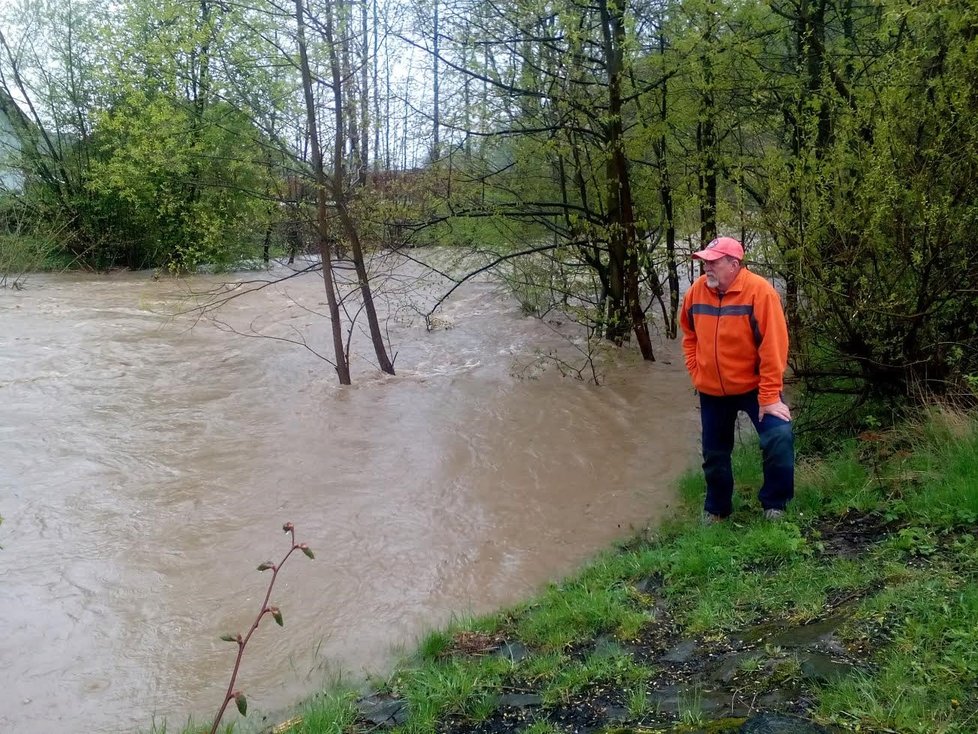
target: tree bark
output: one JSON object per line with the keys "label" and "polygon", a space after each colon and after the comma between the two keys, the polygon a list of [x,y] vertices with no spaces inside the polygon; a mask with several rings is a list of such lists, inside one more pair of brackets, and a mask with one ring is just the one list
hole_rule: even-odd
{"label": "tree bark", "polygon": [[[317,187],[317,219],[319,248],[322,260],[322,269],[332,329],[333,344],[336,361],[336,369],[340,385],[351,385],[349,365],[344,348],[339,309],[332,269],[332,256],[329,245],[327,223],[327,184],[318,132],[312,85],[312,81],[305,41],[303,0],[295,0],[297,28],[297,38],[304,95],[307,114],[313,166]],[[338,135],[342,135],[341,125],[338,129]],[[342,149],[338,148],[338,155],[342,155]]]}
{"label": "tree bark", "polygon": [[366,186],[369,166],[370,104],[369,84],[370,56],[370,38],[368,32],[368,0],[360,0],[361,6],[360,22],[361,27],[360,92],[360,140],[359,167],[357,173],[358,186]]}
{"label": "tree bark", "polygon": [[700,212],[700,231],[701,248],[717,237],[717,145],[716,120],[717,112],[714,94],[714,89],[712,49],[715,41],[712,26],[712,16],[705,19],[706,26],[701,37],[704,48],[701,60],[703,65],[704,83],[699,120],[697,124],[696,139],[699,164],[698,173]]}
{"label": "tree bark", "polygon": [[[674,216],[674,203],[668,165],[668,144],[666,135],[668,115],[668,84],[664,76],[661,90],[659,115],[661,131],[657,141],[654,145],[659,169],[659,194],[665,222],[665,233],[668,282],[670,294],[670,304],[667,327],[667,334],[670,339],[675,339],[678,334],[679,282],[675,244],[676,234]],[[660,32],[659,39],[659,51],[662,58],[665,53],[665,35]]]}
{"label": "tree bark", "polygon": [[433,7],[433,21],[434,25],[433,34],[433,142],[430,155],[431,162],[436,163],[441,157],[440,145],[440,70],[439,65],[440,55],[439,0],[434,0]]}
{"label": "tree bark", "polygon": [[640,301],[638,242],[636,231],[628,160],[625,153],[622,116],[623,108],[621,89],[623,71],[625,31],[624,14],[624,3],[612,5],[608,0],[599,0],[609,95],[609,121],[607,127],[608,158],[607,169],[610,265],[611,275],[611,317],[608,324],[609,336],[614,343],[621,344],[629,327],[634,331],[643,359],[650,361],[655,360],[646,318]]}
{"label": "tree bark", "polygon": [[388,356],[377,316],[358,230],[349,211],[344,185],[345,173],[343,150],[343,120],[344,116],[343,93],[343,77],[334,42],[334,34],[331,8],[326,13],[324,29],[329,50],[329,56],[332,81],[336,135],[333,162],[332,191],[334,202],[345,236],[349,242],[363,302],[364,311],[367,317],[370,335],[380,369],[387,374],[395,374],[393,363]]}

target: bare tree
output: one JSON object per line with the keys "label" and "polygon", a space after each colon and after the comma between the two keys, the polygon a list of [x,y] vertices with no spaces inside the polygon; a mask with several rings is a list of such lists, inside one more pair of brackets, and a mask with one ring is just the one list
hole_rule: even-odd
{"label": "bare tree", "polygon": [[343,152],[344,90],[343,75],[335,41],[335,25],[331,6],[326,9],[322,30],[327,45],[331,75],[335,124],[335,139],[331,188],[333,203],[339,218],[343,233],[349,243],[373,346],[380,369],[385,373],[394,374],[393,363],[388,355],[376,312],[359,231],[350,211],[348,196],[345,186],[346,174]]}
{"label": "bare tree", "polygon": [[[295,14],[297,26],[297,42],[303,90],[307,113],[308,130],[311,146],[313,169],[317,187],[317,217],[319,248],[322,260],[322,270],[331,323],[334,351],[336,361],[335,366],[340,384],[351,385],[351,378],[348,360],[344,350],[339,308],[332,270],[332,255],[328,237],[327,210],[327,183],[318,131],[318,124],[305,36],[305,12],[303,0],[295,0]],[[337,135],[342,137],[342,127],[338,126]],[[342,156],[342,147],[338,146],[338,155]]]}

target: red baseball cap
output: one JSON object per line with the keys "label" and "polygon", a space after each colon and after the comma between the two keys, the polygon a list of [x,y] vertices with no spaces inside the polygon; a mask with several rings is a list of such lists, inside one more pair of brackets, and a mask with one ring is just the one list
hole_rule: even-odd
{"label": "red baseball cap", "polygon": [[744,249],[740,242],[730,237],[720,237],[711,241],[704,249],[692,254],[692,258],[707,261],[713,261],[725,256],[730,256],[742,261],[744,258]]}

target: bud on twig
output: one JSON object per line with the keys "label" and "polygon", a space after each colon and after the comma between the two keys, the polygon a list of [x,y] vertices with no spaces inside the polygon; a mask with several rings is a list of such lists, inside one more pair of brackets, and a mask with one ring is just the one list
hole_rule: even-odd
{"label": "bud on twig", "polygon": [[270,597],[278,575],[277,571],[286,563],[296,549],[300,549],[310,559],[314,558],[314,554],[305,543],[296,544],[293,523],[287,522],[282,527],[284,532],[291,534],[288,551],[278,565],[270,561],[264,562],[257,567],[259,571],[275,570],[268,581],[268,585],[263,604],[245,636],[228,634],[221,635],[220,639],[229,642],[236,642],[238,646],[237,655],[223,701],[212,723],[210,734],[217,734],[222,718],[231,701],[235,701],[236,706],[241,716],[247,715],[247,699],[241,691],[234,688],[245,648],[266,613],[270,613],[279,626],[284,626],[281,610],[276,606],[268,606],[267,601]]}

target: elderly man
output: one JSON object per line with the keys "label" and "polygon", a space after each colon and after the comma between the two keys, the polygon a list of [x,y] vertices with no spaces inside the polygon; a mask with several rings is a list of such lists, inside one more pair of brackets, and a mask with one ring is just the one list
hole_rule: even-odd
{"label": "elderly man", "polygon": [[731,462],[737,413],[746,412],[758,433],[763,460],[763,483],[759,494],[765,517],[779,520],[794,491],[794,449],[790,410],[783,400],[783,375],[787,366],[788,338],[785,318],[779,295],[768,281],[746,269],[743,263],[744,251],[740,241],[720,236],[692,257],[703,262],[704,274],[696,280],[685,295],[681,312],[685,363],[700,398],[703,463],[706,486],[704,522],[720,522],[731,514],[734,483]]}

